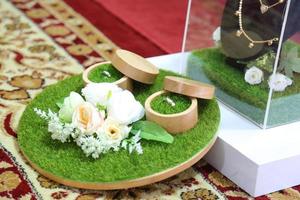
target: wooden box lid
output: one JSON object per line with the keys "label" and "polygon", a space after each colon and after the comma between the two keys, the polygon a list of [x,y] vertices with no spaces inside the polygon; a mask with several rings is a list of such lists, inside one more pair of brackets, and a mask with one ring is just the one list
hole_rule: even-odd
{"label": "wooden box lid", "polygon": [[156,77],[159,73],[159,72],[158,68],[144,58],[132,52],[125,50],[121,49],[117,49],[119,50],[116,50],[115,54],[112,59],[112,63],[116,69],[117,69],[122,73],[128,77],[139,82],[145,83],[146,84],[150,84],[154,83]]}
{"label": "wooden box lid", "polygon": [[214,96],[215,91],[215,87],[211,85],[204,83],[179,77],[171,76],[166,76],[164,80],[164,89],[168,91],[192,97],[204,99],[212,99]]}

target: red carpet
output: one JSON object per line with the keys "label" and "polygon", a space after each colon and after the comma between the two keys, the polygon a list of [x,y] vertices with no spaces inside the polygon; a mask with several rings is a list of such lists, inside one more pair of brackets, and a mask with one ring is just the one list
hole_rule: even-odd
{"label": "red carpet", "polygon": [[[97,26],[98,30],[74,11],[61,0],[12,0],[8,1],[0,1],[0,36],[1,40],[0,63],[1,72],[0,79],[0,199],[10,200],[15,199],[62,199],[81,200],[88,199],[93,200],[100,199],[180,199],[184,200],[197,199],[211,199],[248,200],[253,199],[240,188],[206,163],[200,162],[193,167],[173,177],[158,183],[138,188],[111,191],[81,190],[64,186],[47,179],[33,170],[22,156],[17,145],[18,122],[25,107],[33,98],[49,85],[68,77],[82,72],[84,68],[98,62],[111,59],[112,53],[116,48],[115,44],[106,38],[99,27],[104,26],[106,35],[120,46],[125,45],[145,54],[153,54],[166,53],[154,41],[139,33],[127,24],[121,21],[102,6],[91,0],[73,0],[66,0],[71,4],[75,4],[74,8],[80,11]],[[257,198],[259,200],[279,200],[289,199],[293,200],[300,199],[300,185]],[[210,40],[210,31],[204,32],[205,28],[211,30],[216,25],[210,22],[215,20],[214,9],[204,9],[202,14],[206,17],[193,19],[206,27],[198,30],[206,34],[196,38],[202,38]],[[213,3],[211,0],[192,0],[203,3],[204,8]],[[203,42],[195,45],[208,44]],[[169,40],[166,34],[164,39]]]}

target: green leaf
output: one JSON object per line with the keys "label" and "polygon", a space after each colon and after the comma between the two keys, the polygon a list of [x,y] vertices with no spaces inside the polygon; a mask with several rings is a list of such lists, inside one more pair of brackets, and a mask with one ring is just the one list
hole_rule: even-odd
{"label": "green leaf", "polygon": [[287,58],[289,59],[293,58],[297,58],[298,56],[298,47],[295,47],[291,49],[287,52]]}
{"label": "green leaf", "polygon": [[293,64],[292,68],[294,72],[300,73],[300,59],[296,59],[298,60],[291,60],[292,65]]}
{"label": "green leaf", "polygon": [[287,76],[292,78],[293,76],[293,72],[300,73],[300,58],[298,58],[298,47],[290,48],[289,49],[287,45],[284,45],[284,46],[281,53],[281,60],[279,70],[283,68],[284,68],[284,71]]}
{"label": "green leaf", "polygon": [[259,68],[268,72],[272,72],[273,71],[273,67],[275,60],[275,53],[273,52],[269,52],[261,56],[254,60],[247,63],[247,67],[250,68],[254,66],[258,67]]}
{"label": "green leaf", "polygon": [[[59,118],[63,121],[67,123],[70,123],[72,120],[72,116],[77,106],[78,106],[83,103],[84,103],[84,100],[81,95],[75,92],[71,92],[69,96],[64,98],[62,106],[59,111],[58,114]],[[57,104],[60,105],[62,104]]]}
{"label": "green leaf", "polygon": [[106,110],[106,106],[102,105],[98,103],[97,102],[96,106],[99,111],[105,111]]}
{"label": "green leaf", "polygon": [[140,130],[140,137],[147,140],[152,140],[167,143],[173,143],[174,139],[172,135],[171,135],[164,129],[157,124],[153,122],[147,121],[139,121],[135,123],[134,123],[132,128],[131,131],[133,134],[137,134]]}
{"label": "green leaf", "polygon": [[109,92],[107,94],[106,99],[109,100],[110,99],[112,95],[112,91],[110,89]]}
{"label": "green leaf", "polygon": [[56,102],[56,104],[60,109],[63,105],[64,103],[64,99],[66,98],[61,98],[60,100]]}
{"label": "green leaf", "polygon": [[284,69],[285,73],[288,77],[293,78],[293,71],[292,67],[291,67],[287,65],[285,65],[286,67]]}

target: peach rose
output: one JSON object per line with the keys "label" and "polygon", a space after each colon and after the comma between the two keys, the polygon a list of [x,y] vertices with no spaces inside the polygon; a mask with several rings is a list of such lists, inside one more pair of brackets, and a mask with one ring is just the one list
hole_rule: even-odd
{"label": "peach rose", "polygon": [[106,119],[102,127],[97,131],[98,136],[110,146],[114,148],[117,148],[120,144],[123,139],[127,138],[129,133],[131,129],[132,128],[125,125],[120,124],[116,121],[113,119],[109,118],[107,119]]}
{"label": "peach rose", "polygon": [[92,104],[88,102],[85,102],[81,104],[76,108],[72,118],[72,124],[84,133],[88,135],[90,135],[94,133],[103,125],[104,121],[104,116],[99,112],[98,111],[96,107]]}

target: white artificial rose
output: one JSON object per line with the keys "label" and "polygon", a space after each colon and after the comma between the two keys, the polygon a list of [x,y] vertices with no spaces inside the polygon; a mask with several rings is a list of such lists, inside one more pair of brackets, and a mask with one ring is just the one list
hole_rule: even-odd
{"label": "white artificial rose", "polygon": [[86,87],[82,89],[82,94],[88,102],[92,103],[95,106],[101,105],[106,107],[110,98],[116,93],[122,91],[122,89],[116,85],[112,83],[91,83],[86,86]]}
{"label": "white artificial rose", "polygon": [[72,117],[76,107],[84,102],[84,99],[79,94],[75,92],[71,92],[69,96],[65,98],[62,106],[59,111],[59,117],[62,121],[70,123],[72,121]]}
{"label": "white artificial rose", "polygon": [[245,76],[244,78],[246,82],[252,85],[260,84],[262,82],[263,78],[263,71],[258,68],[254,66],[252,67],[246,71]]}
{"label": "white artificial rose", "polygon": [[268,84],[269,84],[269,87],[275,91],[284,91],[288,86],[292,85],[293,81],[291,79],[284,75],[279,73],[275,73],[277,74],[274,74],[270,76]]}
{"label": "white artificial rose", "polygon": [[212,36],[213,41],[214,40],[216,45],[218,45],[219,41],[220,43],[221,37],[221,30],[220,26],[218,27],[217,28],[213,33]]}
{"label": "white artificial rose", "polygon": [[132,93],[127,90],[124,90],[124,91],[117,93],[113,95],[109,102],[107,109],[107,113],[108,117],[115,119],[118,123],[127,125],[139,120],[143,117],[145,112],[143,107],[140,102],[136,101]]}
{"label": "white artificial rose", "polygon": [[76,108],[72,118],[72,125],[77,128],[83,133],[87,135],[90,135],[96,132],[102,126],[104,122],[104,118],[94,105],[88,102],[85,102],[81,104]]}
{"label": "white artificial rose", "polygon": [[97,133],[99,138],[100,138],[105,141],[106,144],[110,146],[112,145],[114,146],[115,145],[116,147],[120,145],[120,143],[123,139],[127,138],[131,129],[132,128],[125,125],[120,124],[115,120],[111,118],[107,118],[104,123],[102,127],[99,129]]}

